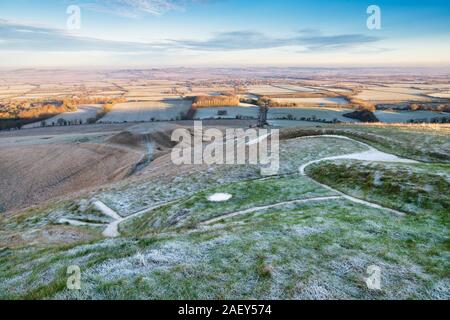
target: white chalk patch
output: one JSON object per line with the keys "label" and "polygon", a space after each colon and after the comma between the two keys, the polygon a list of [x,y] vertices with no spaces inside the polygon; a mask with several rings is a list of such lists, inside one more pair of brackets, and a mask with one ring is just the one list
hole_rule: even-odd
{"label": "white chalk patch", "polygon": [[232,195],[227,193],[217,193],[208,197],[208,201],[213,202],[224,202],[230,200],[232,197]]}

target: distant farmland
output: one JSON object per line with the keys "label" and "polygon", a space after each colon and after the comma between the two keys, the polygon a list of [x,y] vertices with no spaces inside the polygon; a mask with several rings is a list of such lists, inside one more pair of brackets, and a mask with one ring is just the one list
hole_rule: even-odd
{"label": "distant farmland", "polygon": [[421,120],[428,121],[434,118],[444,117],[448,117],[450,115],[447,113],[443,113],[427,111],[413,111],[415,112],[407,111],[376,111],[375,114],[378,119],[382,122],[387,123],[401,123],[408,122],[411,120]]}
{"label": "distant farmland", "polygon": [[[68,112],[57,115],[49,119],[45,120],[46,125],[48,126],[53,124],[57,125],[59,119],[63,119],[67,123],[75,122],[80,123],[78,122],[86,123],[89,118],[96,118],[97,112],[101,110],[103,105],[99,104],[93,105],[83,105],[79,106],[77,112]],[[41,126],[41,122],[34,122],[23,127],[27,129],[39,127]]]}
{"label": "distant farmland", "polygon": [[319,98],[277,98],[271,99],[275,102],[281,104],[285,103],[290,104],[294,103],[300,105],[344,105],[348,103],[348,102],[345,98],[341,97],[323,97]]}
{"label": "distant farmland", "polygon": [[259,114],[259,108],[254,106],[252,107],[224,107],[206,108],[202,108],[198,109],[194,118],[203,120],[204,119],[235,119],[239,118],[244,119],[257,119]]}
{"label": "distant farmland", "polygon": [[180,119],[183,114],[187,114],[192,105],[192,101],[178,99],[180,100],[165,100],[157,101],[135,102],[124,103],[115,105],[112,111],[100,120],[99,123],[111,123],[153,121],[167,121]]}
{"label": "distant farmland", "polygon": [[272,120],[290,118],[298,120],[309,119],[315,118],[324,120],[329,121],[337,120],[343,122],[355,122],[356,120],[344,117],[343,115],[352,111],[353,110],[347,109],[328,108],[324,108],[316,107],[318,108],[302,107],[297,107],[293,108],[269,108],[268,118]]}

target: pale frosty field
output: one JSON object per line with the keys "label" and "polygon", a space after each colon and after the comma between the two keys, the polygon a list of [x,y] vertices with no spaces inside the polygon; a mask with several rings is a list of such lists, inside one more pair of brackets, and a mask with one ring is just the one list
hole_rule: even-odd
{"label": "pale frosty field", "polygon": [[13,100],[17,100],[38,99],[43,99],[47,98],[49,99],[58,98],[56,97],[62,98],[73,94],[74,95],[80,95],[83,93],[80,91],[73,91],[69,92],[54,92],[36,93],[32,93],[19,96],[15,96]]}
{"label": "pale frosty field", "polygon": [[260,85],[256,86],[251,86],[248,88],[248,92],[252,94],[258,95],[273,94],[291,94],[295,92],[295,90],[287,89],[283,89],[283,88],[270,85]]}
{"label": "pale frosty field", "polygon": [[376,87],[372,87],[364,90],[355,97],[362,100],[375,101],[424,101],[431,100],[428,98],[419,94],[425,94],[425,91],[418,90],[409,88],[398,88]]}
{"label": "pale frosty field", "polygon": [[[101,110],[102,105],[98,104],[99,105],[83,105],[79,106],[77,112],[68,112],[57,115],[45,121],[47,125],[52,125],[52,121],[56,124],[57,124],[58,119],[63,119],[67,122],[81,120],[84,124],[90,118],[95,118],[97,112]],[[41,122],[34,122],[36,123],[29,124],[23,127],[26,129],[36,128],[41,126]]]}
{"label": "pale frosty field", "polygon": [[237,96],[241,99],[251,99],[258,100],[259,97],[257,95],[251,94],[241,94],[243,95],[239,95]]}
{"label": "pale frosty field", "polygon": [[450,92],[442,92],[440,93],[436,93],[428,94],[428,96],[435,98],[450,99]]}
{"label": "pale frosty field", "polygon": [[412,112],[408,111],[403,112],[387,111],[375,111],[375,115],[381,122],[390,123],[402,123],[407,122],[410,120],[419,120],[432,119],[437,117],[441,117],[450,116],[450,114],[446,113],[433,112],[429,111],[416,111]]}
{"label": "pale frosty field", "polygon": [[392,84],[392,85],[398,88],[418,88],[424,90],[435,90],[450,89],[450,84],[440,83],[430,84],[402,83],[398,83]]}
{"label": "pale frosty field", "polygon": [[328,121],[332,121],[336,119],[343,122],[357,122],[359,121],[344,117],[342,115],[353,111],[349,109],[316,108],[304,108],[298,107],[296,108],[272,108],[269,110],[268,117],[270,119],[279,119],[291,115],[299,120],[302,118],[311,118],[315,115],[317,119],[324,119]]}
{"label": "pale frosty field", "polygon": [[281,98],[271,99],[274,101],[280,103],[291,103],[306,104],[310,104],[333,105],[337,104],[341,105],[346,104],[348,103],[346,99],[345,98],[335,97],[325,97],[321,98]]}
{"label": "pale frosty field", "polygon": [[101,119],[100,123],[119,122],[131,122],[152,121],[152,119],[156,121],[163,121],[176,120],[183,113],[187,113],[193,102],[186,100],[165,100],[163,101],[133,102],[118,104],[106,116]]}
{"label": "pale frosty field", "polygon": [[130,102],[137,102],[135,101],[141,102],[145,102],[149,101],[150,102],[154,101],[158,101],[166,99],[171,100],[176,100],[181,98],[180,95],[166,95],[161,94],[157,95],[153,95],[137,96],[126,96],[125,99]]}
{"label": "pale frosty field", "polygon": [[4,92],[8,93],[25,92],[33,89],[37,87],[30,85],[12,85],[10,86],[0,86],[0,93],[4,93]]}
{"label": "pale frosty field", "polygon": [[[252,118],[257,119],[259,114],[259,107],[252,107],[248,106],[246,107],[230,107],[202,108],[198,109],[195,116],[196,119],[219,119],[217,118],[226,119],[235,119],[238,117]],[[220,111],[225,111],[228,113],[225,115],[219,115],[218,112]]]}
{"label": "pale frosty field", "polygon": [[273,86],[284,89],[293,91],[304,92],[312,92],[317,91],[313,88],[303,86],[287,84],[281,84],[277,85],[278,84],[274,85]]}

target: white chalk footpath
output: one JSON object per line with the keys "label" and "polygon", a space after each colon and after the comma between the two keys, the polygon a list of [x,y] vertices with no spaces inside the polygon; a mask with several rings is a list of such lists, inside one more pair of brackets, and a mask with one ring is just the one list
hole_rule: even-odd
{"label": "white chalk footpath", "polygon": [[[334,192],[338,196],[319,197],[307,199],[301,199],[273,204],[265,206],[255,207],[223,215],[200,223],[200,226],[209,225],[223,220],[224,219],[286,205],[322,201],[341,199],[346,199],[355,203],[362,204],[370,207],[387,211],[397,215],[405,215],[405,213],[357,198],[350,196],[317,181],[306,175],[306,168],[311,165],[319,162],[346,159],[379,162],[408,163],[418,163],[417,161],[401,158],[394,155],[382,152],[369,145],[344,136],[334,135],[321,135],[317,136],[309,136],[296,139],[329,138],[334,138],[348,140],[364,146],[369,150],[362,152],[324,158],[308,162],[299,168],[299,172],[327,190]],[[97,209],[105,215],[111,217],[114,221],[108,224],[102,234],[106,237],[114,238],[120,236],[119,225],[124,222],[150,212],[176,201],[172,201],[147,208],[126,217],[123,217],[100,201],[97,200],[92,203]],[[210,202],[221,202],[230,200],[233,195],[225,193],[217,193],[207,197]],[[88,226],[97,227],[106,225],[102,224],[89,223],[68,219],[61,219],[59,223],[67,223],[74,226]],[[270,135],[258,138],[258,142],[265,139]],[[255,144],[256,140],[250,142]],[[260,180],[269,179],[266,177]]]}
{"label": "white chalk footpath", "polygon": [[[369,149],[366,151],[338,156],[324,158],[308,162],[300,167],[299,170],[302,175],[307,176],[305,172],[307,167],[313,164],[325,161],[340,160],[344,159],[355,160],[378,162],[405,163],[419,163],[416,161],[403,158],[380,151],[369,145],[364,143],[344,136],[334,135],[323,135],[319,136],[313,136],[303,137],[299,139],[318,138],[325,137],[342,139],[352,141],[362,145]],[[308,176],[308,178],[323,187],[329,190],[339,194],[344,198],[355,203],[363,204],[373,208],[385,210],[395,214],[403,216],[407,213],[402,212],[360,199],[350,196],[317,181]]]}
{"label": "white chalk footpath", "polygon": [[313,164],[325,161],[332,160],[339,160],[343,159],[367,161],[380,162],[408,163],[419,163],[413,160],[401,158],[394,155],[382,152],[369,145],[350,138],[344,136],[334,135],[322,135],[320,136],[313,136],[303,137],[300,139],[304,139],[324,137],[335,138],[347,140],[355,142],[368,148],[368,150],[362,152],[343,155],[323,158],[309,162],[305,164],[300,167],[300,173],[305,176],[305,168]]}

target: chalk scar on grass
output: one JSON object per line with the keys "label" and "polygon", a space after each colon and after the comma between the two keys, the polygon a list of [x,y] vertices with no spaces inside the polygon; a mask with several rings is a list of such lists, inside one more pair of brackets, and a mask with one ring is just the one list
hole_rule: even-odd
{"label": "chalk scar on grass", "polygon": [[224,202],[230,200],[232,197],[232,195],[227,193],[216,193],[208,197],[208,201],[213,202]]}

